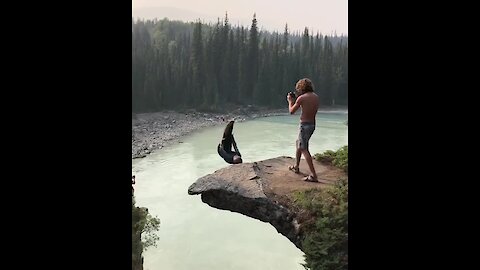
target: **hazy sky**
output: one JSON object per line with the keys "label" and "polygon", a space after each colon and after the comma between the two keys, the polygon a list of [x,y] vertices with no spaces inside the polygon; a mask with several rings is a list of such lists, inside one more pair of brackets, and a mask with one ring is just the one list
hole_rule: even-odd
{"label": "hazy sky", "polygon": [[324,34],[330,34],[336,31],[338,35],[344,34],[348,35],[348,0],[291,0],[132,0],[132,17],[150,19],[157,17],[160,19],[166,17],[173,20],[194,21],[199,18],[204,22],[216,22],[218,17],[224,19],[227,10],[230,23],[235,26],[236,25],[250,26],[253,15],[255,12],[259,28],[270,31],[277,30],[283,32],[286,22],[291,32],[298,30],[303,32],[303,28],[307,27],[315,33],[318,31]]}

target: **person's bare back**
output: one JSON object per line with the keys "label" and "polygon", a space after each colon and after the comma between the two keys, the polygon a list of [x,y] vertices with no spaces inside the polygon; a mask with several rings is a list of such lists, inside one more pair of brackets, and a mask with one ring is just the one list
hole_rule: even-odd
{"label": "person's bare back", "polygon": [[319,99],[318,95],[312,92],[307,92],[299,97],[297,101],[300,105],[302,109],[302,111],[300,119],[301,122],[308,122],[316,124],[315,123],[315,117],[317,113],[319,106]]}
{"label": "person's bare back", "polygon": [[296,101],[287,96],[287,100],[289,101],[289,110],[292,115],[301,107],[302,109],[302,113],[300,118],[300,122],[309,122],[315,124],[315,117],[317,113],[319,106],[319,99],[318,95],[313,92],[307,92],[302,94],[298,97]]}

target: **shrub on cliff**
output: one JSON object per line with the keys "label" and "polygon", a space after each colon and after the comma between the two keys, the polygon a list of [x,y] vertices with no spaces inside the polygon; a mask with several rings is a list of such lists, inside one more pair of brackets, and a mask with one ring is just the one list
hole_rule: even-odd
{"label": "shrub on cliff", "polygon": [[156,234],[160,226],[160,221],[157,217],[153,217],[148,213],[148,209],[144,207],[139,207],[135,206],[135,201],[133,196],[132,199],[132,269],[141,269],[139,266],[143,264],[142,254],[148,247],[152,246],[156,246],[156,242],[160,239]]}
{"label": "shrub on cliff", "polygon": [[345,179],[340,179],[335,185],[321,190],[315,189],[295,193],[295,201],[297,205],[309,211],[315,218],[315,223],[305,228],[305,237],[302,243],[305,255],[305,269],[318,270],[343,269],[348,269],[348,181]]}
{"label": "shrub on cliff", "polygon": [[348,145],[342,147],[336,151],[328,150],[323,153],[318,153],[314,155],[314,159],[321,162],[330,163],[337,167],[341,168],[342,169],[347,172],[348,172]]}

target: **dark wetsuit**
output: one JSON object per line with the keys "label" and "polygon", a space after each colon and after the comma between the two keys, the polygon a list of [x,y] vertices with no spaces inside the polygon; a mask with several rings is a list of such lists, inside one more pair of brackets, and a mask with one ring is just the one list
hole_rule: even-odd
{"label": "dark wetsuit", "polygon": [[[217,146],[217,151],[220,156],[228,163],[233,164],[233,157],[236,155],[241,156],[232,133],[234,121],[230,121],[225,130],[224,133],[221,143]],[[232,151],[232,146],[233,146],[235,151]]]}

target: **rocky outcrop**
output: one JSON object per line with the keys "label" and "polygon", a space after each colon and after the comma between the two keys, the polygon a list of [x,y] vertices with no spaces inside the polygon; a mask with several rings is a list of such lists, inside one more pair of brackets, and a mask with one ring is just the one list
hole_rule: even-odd
{"label": "rocky outcrop", "polygon": [[279,157],[271,159],[252,163],[231,165],[200,178],[188,188],[188,194],[192,195],[201,194],[202,201],[215,208],[239,213],[269,223],[275,227],[279,233],[285,236],[300,249],[302,249],[301,243],[303,234],[301,224],[309,218],[302,216],[299,209],[293,204],[293,192],[315,188],[321,188],[325,185],[330,184],[344,174],[341,170],[313,161],[320,183],[305,182],[301,179],[309,173],[307,164],[303,159],[300,168],[300,175],[288,170],[288,166],[294,164],[294,159],[287,157]]}

